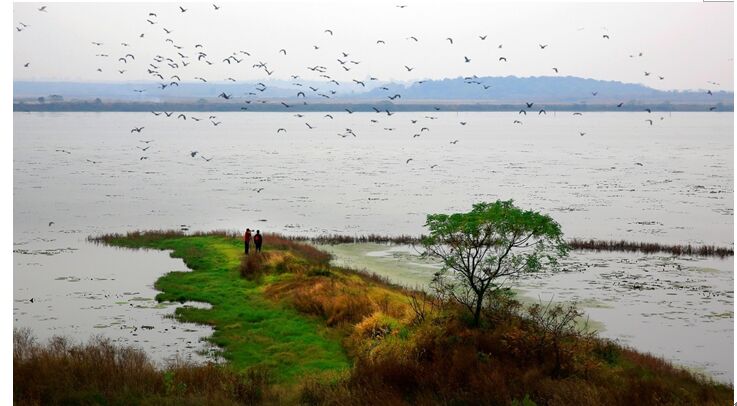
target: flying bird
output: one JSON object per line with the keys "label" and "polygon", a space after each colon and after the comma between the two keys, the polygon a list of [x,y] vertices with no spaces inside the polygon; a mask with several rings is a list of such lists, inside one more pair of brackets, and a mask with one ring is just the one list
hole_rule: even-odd
{"label": "flying bird", "polygon": [[186,9],[181,6],[179,6],[179,8],[183,14],[185,12],[189,9]]}
{"label": "flying bird", "polygon": [[454,144],[453,145],[457,144],[459,140],[456,139],[456,140],[451,141],[450,144]]}
{"label": "flying bird", "polygon": [[286,132],[286,129],[282,128],[280,128],[277,130],[277,134],[281,132]]}
{"label": "flying bird", "polygon": [[482,40],[486,40],[487,36],[488,35],[483,35],[482,37],[481,35],[478,37]]}
{"label": "flying bird", "polygon": [[653,125],[653,120],[649,119],[644,120],[647,122],[649,122],[650,125]]}
{"label": "flying bird", "polygon": [[38,11],[43,12],[47,12],[46,10],[47,6],[43,5],[45,6],[43,6],[39,8],[38,7]]}
{"label": "flying bird", "polygon": [[507,62],[507,58],[502,56],[501,58],[500,56],[498,60],[500,61],[504,61]]}
{"label": "flying bird", "polygon": [[445,39],[449,41],[452,46],[453,42],[453,39],[449,37]]}
{"label": "flying bird", "polygon": [[141,131],[145,128],[143,127],[135,127],[129,132],[133,133],[134,132],[141,133]]}
{"label": "flying bird", "polygon": [[467,63],[471,62],[471,59],[466,56],[464,56],[465,63]]}
{"label": "flying bird", "polygon": [[327,29],[323,31],[325,32],[323,33],[327,33],[331,35],[332,37],[333,35],[333,31],[329,29]]}
{"label": "flying bird", "polygon": [[410,164],[408,163],[413,160],[413,158],[410,158],[406,160],[406,164]]}

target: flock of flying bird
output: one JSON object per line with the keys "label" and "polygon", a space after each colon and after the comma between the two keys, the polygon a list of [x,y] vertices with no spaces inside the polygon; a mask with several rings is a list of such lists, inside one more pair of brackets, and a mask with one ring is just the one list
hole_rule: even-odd
{"label": "flock of flying bird", "polygon": [[[163,45],[170,48],[154,56],[146,67],[147,74],[158,83],[157,87],[162,90],[187,85],[181,78],[183,68],[193,63],[205,68],[217,63],[231,65],[245,63],[255,70],[263,71],[267,78],[274,74],[275,68],[245,50],[236,50],[224,57],[216,57],[208,53],[201,43],[186,47],[174,41],[173,30],[160,24],[157,13],[149,12],[145,19],[151,31],[140,33],[139,38],[164,33]],[[296,93],[292,98],[279,100],[260,98],[268,88],[262,81],[253,86],[253,90],[239,96],[222,92],[217,97],[227,101],[243,102],[242,111],[248,110],[250,104],[277,102],[287,111],[295,105],[293,99],[307,106],[307,94],[312,98],[329,99],[336,95],[341,84],[328,66],[320,64],[306,67],[306,71],[318,74],[328,88],[322,89],[303,82],[299,74],[290,74]],[[212,114],[206,119],[190,114],[153,111],[154,116],[194,122],[206,121],[216,127],[222,123]],[[116,70],[122,75],[128,71],[127,67],[136,60],[132,44],[122,41],[121,46],[126,50],[116,59],[117,65]],[[348,52],[341,52],[336,55],[335,68],[342,73],[349,72],[356,66],[363,63]],[[523,125],[522,117],[533,111],[538,116],[547,115],[547,111],[533,102],[527,102],[521,107],[513,124]],[[465,84],[480,86],[485,90],[493,90],[491,85],[485,83],[476,75],[464,77]],[[411,138],[418,138],[431,129],[417,118],[410,121],[418,128]],[[380,86],[378,90],[385,91],[389,102],[401,99],[402,95],[386,86]],[[391,117],[394,113],[389,108],[373,106],[373,112]],[[192,13],[191,9],[172,5],[172,14]],[[350,127],[336,135],[344,138],[358,135]],[[148,151],[153,140],[142,140],[146,147],[137,146],[143,153]],[[366,87],[366,81],[353,78],[350,83],[356,86]],[[21,22],[15,27],[19,33],[31,26]],[[97,41],[91,41],[93,48],[103,50],[105,44]],[[323,33],[327,40],[336,34],[328,27]],[[413,43],[419,43],[420,39],[413,34],[404,39]],[[104,59],[111,58],[107,52],[101,50],[95,56]],[[198,155],[205,161],[212,160],[193,150],[190,155],[193,159]],[[131,133],[142,134],[145,126],[131,128]],[[471,64],[473,59],[465,54],[461,63]],[[601,35],[601,41],[613,40],[608,32]],[[537,52],[545,52],[549,45],[540,43]],[[454,38],[448,36],[445,40],[450,47],[455,45]],[[507,56],[498,55],[498,63],[507,63]],[[629,55],[630,59],[644,56],[641,51]],[[195,75],[192,80],[208,82],[207,78]],[[412,72],[416,67],[402,64],[406,72]],[[375,46],[386,46],[386,40],[378,39]],[[286,56],[288,51],[282,47],[276,54]],[[275,134],[287,133],[287,128],[279,127]],[[438,116],[424,115],[423,120],[435,120]],[[220,6],[212,3],[212,12],[219,12]],[[333,114],[324,114],[323,119],[334,120]],[[309,130],[316,128],[312,123],[303,122]],[[478,35],[478,41],[487,41],[487,35]],[[503,44],[497,44],[496,49],[501,53],[504,49]],[[41,6],[37,11],[47,13],[47,6]],[[659,81],[666,80],[664,75],[655,75]],[[644,77],[650,77],[654,72],[644,71]],[[236,82],[236,78],[228,77],[223,81]],[[379,117],[369,120],[373,124],[379,123]],[[370,76],[368,81],[379,81],[378,77]],[[646,124],[653,125],[655,120],[645,119]],[[134,89],[134,92],[144,93],[147,89]],[[456,139],[448,142],[454,146],[460,141]],[[354,114],[350,108],[345,108],[346,114]],[[395,131],[394,127],[383,127],[387,131]],[[597,96],[599,91],[593,90],[590,95]],[[300,119],[305,116],[298,113],[293,115]],[[578,131],[579,136],[587,135],[585,131]],[[558,74],[560,69],[552,67],[552,71]],[[621,109],[625,102],[620,102],[616,106]],[[313,45],[314,50],[320,50],[320,45]],[[421,85],[427,81],[421,80],[414,83]],[[405,9],[407,5],[396,5],[400,9]],[[24,64],[25,69],[31,67],[29,62]],[[468,122],[462,121],[459,125],[466,126]],[[405,163],[413,162],[413,158],[408,158]],[[98,73],[104,70],[100,67],[96,67]],[[140,161],[149,158],[141,155]],[[707,82],[718,87],[717,82]],[[572,115],[583,115],[579,111]],[[717,107],[712,107],[708,110],[713,111]],[[67,153],[71,152],[64,150],[56,150]],[[710,89],[707,94],[713,95]],[[649,109],[645,109],[649,113],[653,112]],[[93,163],[98,161],[86,160]]]}

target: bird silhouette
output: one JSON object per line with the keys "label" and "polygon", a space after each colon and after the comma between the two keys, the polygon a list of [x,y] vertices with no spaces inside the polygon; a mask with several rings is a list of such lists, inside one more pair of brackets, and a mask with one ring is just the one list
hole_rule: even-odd
{"label": "bird silhouette", "polygon": [[449,41],[452,46],[453,43],[453,39],[449,37],[445,39],[448,41]]}
{"label": "bird silhouette", "polygon": [[451,142],[449,143],[454,145],[458,143],[460,141],[456,139],[456,140],[451,141]]}
{"label": "bird silhouette", "polygon": [[617,107],[620,108],[623,106],[623,102],[619,102],[621,103],[617,104]]}
{"label": "bird silhouette", "polygon": [[488,35],[482,35],[484,36],[479,35],[479,38],[482,40],[486,40],[487,36]]}
{"label": "bird silhouette", "polygon": [[653,125],[653,120],[649,119],[644,120],[647,122],[649,122],[650,125]]}
{"label": "bird silhouette", "polygon": [[179,8],[182,14],[183,13],[185,12],[189,9],[186,9],[181,6],[179,6]]}
{"label": "bird silhouette", "polygon": [[133,133],[134,132],[141,133],[141,131],[145,128],[143,127],[135,127],[129,132]]}
{"label": "bird silhouette", "polygon": [[507,62],[507,58],[502,56],[501,58],[500,56],[498,60],[501,61]]}
{"label": "bird silhouette", "polygon": [[466,56],[464,56],[464,60],[466,64],[467,63],[471,62],[471,59]]}
{"label": "bird silhouette", "polygon": [[286,129],[282,128],[280,128],[277,130],[277,134],[280,132],[286,132]]}
{"label": "bird silhouette", "polygon": [[410,164],[408,163],[413,160],[413,158],[410,158],[406,160],[406,164]]}
{"label": "bird silhouette", "polygon": [[43,5],[45,6],[43,6],[39,8],[38,7],[38,11],[43,12],[47,12],[47,6]]}

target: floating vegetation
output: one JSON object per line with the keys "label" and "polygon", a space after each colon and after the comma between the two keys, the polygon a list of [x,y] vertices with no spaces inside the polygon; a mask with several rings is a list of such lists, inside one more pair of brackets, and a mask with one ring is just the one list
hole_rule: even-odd
{"label": "floating vegetation", "polygon": [[28,255],[46,255],[50,256],[65,253],[70,253],[77,250],[76,248],[57,248],[55,249],[43,249],[37,250],[15,249],[14,248],[13,253]]}

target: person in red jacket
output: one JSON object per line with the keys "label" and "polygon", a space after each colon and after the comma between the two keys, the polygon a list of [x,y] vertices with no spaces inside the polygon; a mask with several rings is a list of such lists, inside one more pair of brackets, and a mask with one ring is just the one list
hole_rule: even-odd
{"label": "person in red jacket", "polygon": [[251,232],[249,228],[247,228],[244,235],[244,246],[245,254],[248,255],[249,253],[250,244],[251,238]]}
{"label": "person in red jacket", "polygon": [[253,237],[256,250],[256,252],[261,252],[261,248],[263,240],[263,238],[261,234],[260,235],[260,230],[257,230],[255,236]]}

